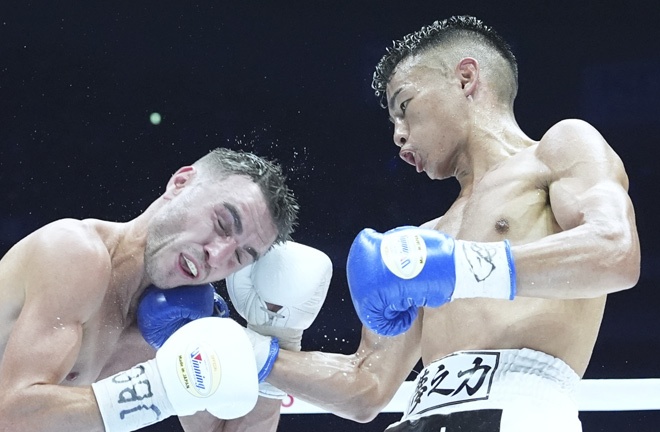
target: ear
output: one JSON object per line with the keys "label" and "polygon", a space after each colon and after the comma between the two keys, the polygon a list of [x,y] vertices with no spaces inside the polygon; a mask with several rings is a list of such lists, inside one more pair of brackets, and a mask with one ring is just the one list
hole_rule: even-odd
{"label": "ear", "polygon": [[470,57],[466,57],[461,60],[457,66],[456,73],[460,81],[465,97],[471,96],[475,93],[478,86],[479,70],[479,65],[477,60]]}
{"label": "ear", "polygon": [[182,191],[184,187],[190,183],[197,173],[197,169],[192,166],[184,166],[176,171],[172,176],[168,182],[166,188],[163,198],[168,199],[172,199]]}

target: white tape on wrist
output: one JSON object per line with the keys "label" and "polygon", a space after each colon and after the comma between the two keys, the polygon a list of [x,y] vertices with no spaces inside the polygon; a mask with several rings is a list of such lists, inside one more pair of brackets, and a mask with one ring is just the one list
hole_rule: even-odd
{"label": "white tape on wrist", "polygon": [[515,272],[507,241],[486,243],[478,242],[473,242],[457,240],[455,244],[454,254],[456,274],[455,289],[451,299],[483,297],[481,298],[513,299],[515,295]]}
{"label": "white tape on wrist", "polygon": [[92,384],[92,386],[103,421],[106,432],[123,432],[134,431],[157,422],[174,415],[174,410],[167,397],[154,360],[139,364],[132,368]]}

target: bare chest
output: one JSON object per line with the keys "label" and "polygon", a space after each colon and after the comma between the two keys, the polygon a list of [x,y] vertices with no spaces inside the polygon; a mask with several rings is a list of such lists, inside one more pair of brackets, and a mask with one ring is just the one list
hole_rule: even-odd
{"label": "bare chest", "polygon": [[134,319],[125,317],[122,310],[114,299],[109,299],[91,320],[86,322],[83,327],[83,336],[78,357],[74,365],[62,383],[66,385],[82,385],[90,383],[116,372],[127,369],[137,363],[153,357],[153,351],[141,336]]}
{"label": "bare chest", "polygon": [[67,385],[85,385],[95,381],[100,372],[112,356],[125,330],[122,320],[117,317],[116,314],[106,310],[98,310],[100,311],[83,325],[83,333],[79,352],[74,365],[64,379],[62,384]]}
{"label": "bare chest", "polygon": [[[434,309],[424,308],[422,344],[424,361],[432,361],[452,352],[469,349],[531,348],[548,353],[564,360],[576,371],[583,372],[594,344],[604,305],[603,299],[583,300],[558,300],[531,298],[518,298],[513,301],[476,298],[458,300]],[[561,231],[552,211],[548,187],[543,167],[530,158],[520,157],[487,174],[469,190],[465,191],[436,224],[435,228],[463,240],[486,242],[509,240],[512,245],[525,244]]]}
{"label": "bare chest", "polygon": [[115,373],[129,368],[138,363],[153,357],[154,353],[153,349],[145,342],[136,326],[131,326],[124,328],[109,320],[104,321],[100,320],[97,324],[88,323],[84,328],[83,339],[79,355],[74,365],[63,381],[62,385],[86,385]]}
{"label": "bare chest", "polygon": [[486,176],[472,188],[470,192],[459,197],[449,210],[439,221],[435,228],[460,239],[476,241],[497,241],[508,239],[512,244],[529,242],[559,231],[560,229],[552,213],[547,187],[535,173],[518,170],[513,172],[502,168]]}

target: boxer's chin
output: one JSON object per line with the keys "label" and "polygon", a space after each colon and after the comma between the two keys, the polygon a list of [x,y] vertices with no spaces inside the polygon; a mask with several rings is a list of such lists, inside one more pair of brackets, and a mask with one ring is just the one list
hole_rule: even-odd
{"label": "boxer's chin", "polygon": [[145,257],[145,272],[148,278],[152,284],[159,288],[163,289],[172,288],[176,286],[171,277],[167,277],[167,274],[161,269],[159,269],[155,260],[151,260]]}

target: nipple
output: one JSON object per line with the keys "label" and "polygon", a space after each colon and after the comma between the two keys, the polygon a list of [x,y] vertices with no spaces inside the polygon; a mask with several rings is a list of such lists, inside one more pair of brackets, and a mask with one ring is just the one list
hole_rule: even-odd
{"label": "nipple", "polygon": [[509,230],[509,224],[507,220],[503,218],[496,222],[495,227],[496,231],[500,234],[504,234],[508,232]]}

